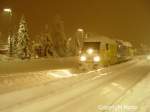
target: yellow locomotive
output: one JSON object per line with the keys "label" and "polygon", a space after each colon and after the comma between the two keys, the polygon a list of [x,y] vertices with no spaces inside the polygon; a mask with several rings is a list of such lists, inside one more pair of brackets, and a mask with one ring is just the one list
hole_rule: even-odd
{"label": "yellow locomotive", "polygon": [[132,45],[128,42],[120,41],[103,36],[97,36],[90,34],[84,41],[82,51],[81,49],[80,56],[80,65],[83,66],[87,66],[89,69],[89,65],[90,66],[94,68],[98,68],[100,66],[106,66],[114,64],[128,59],[127,57],[129,57],[134,54],[131,54],[132,49]]}

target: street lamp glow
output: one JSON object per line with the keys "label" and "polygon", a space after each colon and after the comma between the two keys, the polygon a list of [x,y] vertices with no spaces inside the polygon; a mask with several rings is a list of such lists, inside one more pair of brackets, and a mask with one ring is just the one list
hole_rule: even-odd
{"label": "street lamp glow", "polygon": [[10,14],[12,17],[12,10],[10,8],[6,8],[2,10],[5,11],[3,12]]}
{"label": "street lamp glow", "polygon": [[13,11],[9,8],[6,8],[2,11],[10,13]]}

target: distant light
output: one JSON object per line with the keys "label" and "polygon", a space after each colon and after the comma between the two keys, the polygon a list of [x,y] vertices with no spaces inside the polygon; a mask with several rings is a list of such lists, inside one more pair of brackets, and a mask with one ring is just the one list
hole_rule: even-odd
{"label": "distant light", "polygon": [[95,51],[91,48],[89,48],[87,51],[88,54],[91,54]]}
{"label": "distant light", "polygon": [[80,29],[77,29],[78,32],[83,32],[85,30],[78,28]]}

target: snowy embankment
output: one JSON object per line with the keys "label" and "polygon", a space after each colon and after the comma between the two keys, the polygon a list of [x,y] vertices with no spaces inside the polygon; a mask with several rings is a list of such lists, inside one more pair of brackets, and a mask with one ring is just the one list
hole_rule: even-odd
{"label": "snowy embankment", "polygon": [[78,58],[76,57],[69,57],[65,58],[48,58],[27,60],[18,60],[4,61],[0,61],[0,74],[16,73],[17,72],[27,72],[40,71],[44,70],[57,69],[69,68],[73,68],[78,66]]}
{"label": "snowy embankment", "polygon": [[119,99],[116,103],[116,104],[121,105],[128,106],[132,106],[136,107],[136,110],[134,111],[139,112],[150,112],[150,72],[143,80],[138,83],[133,88],[126,92],[126,94]]}

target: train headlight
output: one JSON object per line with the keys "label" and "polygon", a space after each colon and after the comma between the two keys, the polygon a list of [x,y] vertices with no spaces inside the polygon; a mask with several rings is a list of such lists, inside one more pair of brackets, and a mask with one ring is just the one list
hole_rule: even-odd
{"label": "train headlight", "polygon": [[100,56],[95,56],[93,59],[94,62],[99,62],[100,60]]}
{"label": "train headlight", "polygon": [[86,56],[81,56],[80,59],[81,62],[85,62],[87,60]]}
{"label": "train headlight", "polygon": [[87,48],[87,53],[90,54],[91,54],[95,51],[91,48],[89,48],[88,50]]}

